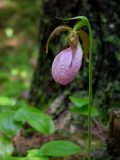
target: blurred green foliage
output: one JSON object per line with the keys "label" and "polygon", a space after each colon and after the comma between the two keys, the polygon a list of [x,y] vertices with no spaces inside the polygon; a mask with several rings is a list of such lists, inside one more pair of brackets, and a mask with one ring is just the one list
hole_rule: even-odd
{"label": "blurred green foliage", "polygon": [[12,154],[14,149],[12,143],[10,142],[11,141],[3,137],[0,137],[0,159],[5,159],[6,157],[11,155]]}
{"label": "blurred green foliage", "polygon": [[21,97],[24,92],[28,92],[29,87],[30,85],[30,81],[32,73],[33,67],[35,65],[38,52],[37,43],[38,33],[39,32],[35,29],[40,27],[38,27],[39,19],[39,13],[41,2],[37,0],[33,1],[10,0],[6,0],[4,1],[0,1],[0,12],[1,26],[0,35],[1,33],[0,40],[1,41],[0,48],[0,84],[1,82],[0,91],[0,95],[4,96],[8,96]]}
{"label": "blurred green foliage", "polygon": [[[37,60],[38,52],[38,46],[37,42],[39,29],[39,24],[40,6],[42,1],[36,0],[35,1],[31,0],[22,1],[20,0],[6,0],[0,2],[4,5],[0,10],[0,19],[2,19],[2,24],[0,32],[1,36],[0,38],[1,42],[0,47],[0,67],[1,65],[0,72],[0,84],[1,82],[0,91],[0,132],[2,135],[0,138],[0,158],[10,160],[16,159],[17,160],[48,160],[48,158],[42,154],[44,156],[36,156],[32,155],[33,151],[29,152],[28,157],[9,157],[14,153],[14,148],[11,139],[19,133],[21,128],[23,127],[25,123],[29,124],[31,126],[31,130],[35,132],[39,132],[43,134],[50,134],[54,133],[55,129],[54,123],[50,117],[34,107],[29,106],[26,102],[28,95],[31,79],[32,72]],[[64,148],[60,147],[57,151],[62,153],[64,149],[64,153],[71,155],[71,150],[68,150],[69,143],[70,143],[73,150],[72,155],[79,151],[79,147],[72,143],[68,142]],[[54,152],[55,148],[50,152],[52,145],[49,145],[50,148],[48,148],[49,154],[51,153],[51,157]],[[54,147],[58,147],[58,144],[54,144]],[[61,146],[66,142],[61,142]]]}

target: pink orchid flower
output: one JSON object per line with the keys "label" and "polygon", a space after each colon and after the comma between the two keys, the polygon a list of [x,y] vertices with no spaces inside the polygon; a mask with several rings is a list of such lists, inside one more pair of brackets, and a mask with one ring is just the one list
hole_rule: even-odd
{"label": "pink orchid flower", "polygon": [[57,27],[56,27],[49,37],[46,46],[46,52],[48,52],[48,45],[50,41],[54,36],[55,34],[60,32],[63,31],[68,31],[69,33],[67,39],[67,45],[69,44],[70,47],[61,51],[55,58],[52,65],[52,76],[55,81],[60,84],[65,85],[69,84],[77,75],[81,66],[83,56],[83,52],[79,41],[79,37],[81,38],[83,46],[84,54],[85,52],[85,58],[87,62],[87,56],[89,45],[89,41],[88,34],[85,32],[81,30],[77,31],[72,30],[72,28],[68,26],[62,25]]}
{"label": "pink orchid flower", "polygon": [[83,53],[82,49],[79,43],[78,43],[77,47],[72,49],[70,47],[60,52],[55,58],[52,65],[52,76],[55,81],[63,85],[66,85],[70,83],[77,75],[81,66],[82,61]]}

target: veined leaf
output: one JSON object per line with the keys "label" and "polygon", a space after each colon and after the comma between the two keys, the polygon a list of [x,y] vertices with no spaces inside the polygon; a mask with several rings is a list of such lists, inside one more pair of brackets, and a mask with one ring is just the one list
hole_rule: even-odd
{"label": "veined leaf", "polygon": [[15,121],[15,117],[14,119],[15,112],[10,110],[8,110],[6,111],[1,113],[0,116],[0,130],[5,133],[8,138],[9,136],[9,138],[14,136],[20,131],[21,127],[22,124],[19,123]]}
{"label": "veined leaf", "polygon": [[72,155],[80,152],[80,147],[72,142],[68,141],[64,141],[56,140],[57,141],[52,141],[45,144],[41,147],[39,151],[39,155],[44,156],[60,157],[63,157]]}
{"label": "veined leaf", "polygon": [[[79,107],[73,107],[72,106],[71,111],[79,114],[84,116],[88,116],[88,105],[84,105],[84,106],[77,108]],[[99,114],[99,113],[96,107],[95,106],[91,106],[91,116],[94,117],[98,116]]]}
{"label": "veined leaf", "polygon": [[34,107],[26,106],[27,107],[23,107],[21,108],[17,111],[15,116],[17,121],[26,122],[33,128],[39,132],[40,132],[44,134],[50,134],[54,132],[55,128],[54,123],[51,118],[51,117],[43,113],[38,109]]}
{"label": "veined leaf", "polygon": [[8,156],[10,157],[6,157],[6,159],[1,159],[4,160],[48,160],[48,158],[40,157],[18,157]]}
{"label": "veined leaf", "polygon": [[82,98],[75,96],[70,96],[69,98],[73,104],[77,107],[81,107],[87,104],[88,104],[89,100],[88,97],[84,97]]}
{"label": "veined leaf", "polygon": [[[76,96],[70,96],[69,98],[74,105],[74,106],[71,107],[71,111],[76,113],[80,113],[79,114],[84,116],[88,116],[88,108],[89,98],[87,97],[80,98]],[[92,117],[97,116],[99,115],[99,113],[96,107],[95,106],[91,106],[91,116],[94,116]]]}
{"label": "veined leaf", "polygon": [[[39,149],[32,149],[28,151],[28,154],[27,155],[28,158],[31,158],[30,160],[32,160],[32,158],[38,158],[38,159],[35,159],[35,160],[48,160],[48,157],[44,157],[44,156],[38,156],[39,155]],[[39,157],[39,158],[38,157]]]}

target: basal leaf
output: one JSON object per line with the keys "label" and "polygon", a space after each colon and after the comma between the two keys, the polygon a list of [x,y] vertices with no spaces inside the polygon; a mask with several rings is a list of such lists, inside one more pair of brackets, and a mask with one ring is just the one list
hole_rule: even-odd
{"label": "basal leaf", "polygon": [[[48,157],[44,157],[44,156],[38,156],[39,155],[39,149],[33,149],[28,151],[28,154],[27,155],[28,158],[32,158],[32,157],[38,158],[39,157],[39,159],[38,160],[48,160]],[[31,159],[32,160],[32,159]],[[37,159],[36,160],[37,160]]]}
{"label": "basal leaf", "polygon": [[23,122],[27,122],[30,126],[39,132],[45,134],[50,134],[54,132],[55,128],[54,123],[51,118],[51,117],[43,113],[38,109],[34,107],[32,107],[26,106],[28,107],[23,107],[16,112],[16,120]]}
{"label": "basal leaf", "polygon": [[9,156],[8,158],[7,156],[5,160],[48,160],[48,158],[40,157],[16,157],[10,156],[12,157]]}
{"label": "basal leaf", "polygon": [[14,136],[19,132],[21,128],[21,124],[16,122],[14,117],[15,113],[14,111],[8,110],[4,112],[1,112],[0,117],[0,130],[6,134],[6,136],[10,138],[10,137]]}
{"label": "basal leaf", "polygon": [[87,104],[88,104],[89,100],[88,97],[84,97],[82,98],[75,96],[70,96],[69,98],[73,104],[77,107],[81,107]]}
{"label": "basal leaf", "polygon": [[[77,108],[79,107],[73,107],[72,106],[71,111],[79,114],[84,116],[88,116],[88,105],[84,105],[84,106]],[[92,106],[91,109],[91,116],[94,117],[98,116],[99,114],[99,113],[96,107]]]}
{"label": "basal leaf", "polygon": [[63,157],[72,155],[80,152],[80,147],[72,142],[68,141],[64,141],[56,140],[57,141],[52,141],[45,144],[41,147],[39,151],[39,155],[44,156],[60,157]]}

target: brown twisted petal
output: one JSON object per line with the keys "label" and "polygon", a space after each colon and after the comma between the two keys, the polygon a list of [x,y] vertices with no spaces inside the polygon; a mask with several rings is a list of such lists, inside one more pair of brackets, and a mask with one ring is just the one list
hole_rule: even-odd
{"label": "brown twisted petal", "polygon": [[85,58],[86,62],[88,62],[88,58],[89,46],[89,37],[87,33],[81,30],[77,31],[77,33],[78,35],[82,41],[84,53],[85,54]]}
{"label": "brown twisted petal", "polygon": [[50,41],[55,35],[56,34],[62,31],[70,31],[68,32],[72,31],[72,28],[66,25],[62,25],[57,27],[56,27],[50,35],[47,41],[46,48],[46,53],[48,53],[48,46]]}

